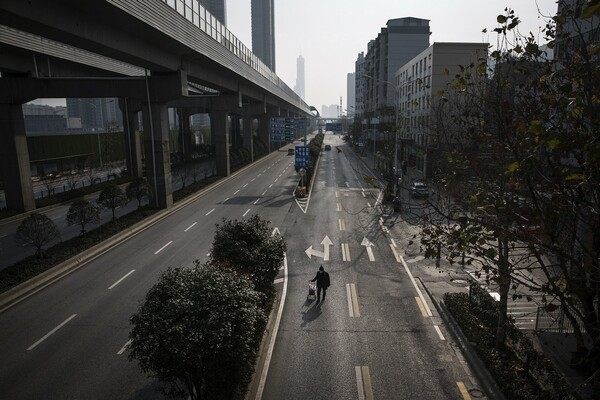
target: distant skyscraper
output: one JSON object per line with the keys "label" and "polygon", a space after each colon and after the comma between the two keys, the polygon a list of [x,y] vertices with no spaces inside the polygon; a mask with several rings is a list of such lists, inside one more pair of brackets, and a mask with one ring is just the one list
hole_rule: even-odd
{"label": "distant skyscraper", "polygon": [[297,75],[296,84],[294,88],[294,92],[300,96],[305,101],[305,66],[304,59],[301,54],[297,59]]}
{"label": "distant skyscraper", "polygon": [[200,0],[200,3],[222,24],[226,26],[226,0]]}
{"label": "distant skyscraper", "polygon": [[355,97],[356,89],[355,81],[356,73],[348,73],[347,76],[347,115],[350,116],[354,115],[356,112],[355,107],[355,103],[356,95]]}
{"label": "distant skyscraper", "polygon": [[252,51],[271,71],[275,72],[275,40],[274,17],[274,0],[251,0],[252,39]]}

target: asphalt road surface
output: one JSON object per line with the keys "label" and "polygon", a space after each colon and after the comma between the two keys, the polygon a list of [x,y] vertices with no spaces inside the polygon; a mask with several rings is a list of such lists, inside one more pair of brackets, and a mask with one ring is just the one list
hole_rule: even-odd
{"label": "asphalt road surface", "polygon": [[[381,224],[380,189],[366,186],[363,177],[372,174],[337,135],[325,135],[325,143],[332,145],[332,150],[323,152],[310,199],[297,203],[291,194],[298,178],[286,148],[268,156],[224,182],[195,201],[57,282],[0,314],[0,399],[158,399],[157,383],[142,374],[137,365],[127,360],[128,320],[162,271],[169,266],[191,266],[194,260],[206,261],[211,245],[215,225],[224,218],[243,219],[255,214],[267,219],[284,235],[287,245],[288,280],[277,285],[287,285],[285,305],[262,393],[262,399],[463,399],[470,386],[468,369],[459,360],[444,328],[428,311],[431,306],[410,273],[410,261],[403,258],[414,224],[406,223],[406,236],[395,237]],[[330,273],[332,283],[325,301],[319,305],[307,300],[308,280],[313,278],[320,264]]]}
{"label": "asphalt road surface", "polygon": [[271,221],[273,227],[282,227],[292,206],[296,207],[292,194],[297,177],[293,167],[293,156],[287,156],[287,148],[264,158],[192,203],[54,284],[0,314],[0,399],[144,399],[163,398],[156,389],[156,383],[141,373],[136,363],[127,361],[127,346],[130,316],[136,311],[146,292],[156,281],[161,271],[170,266],[191,266],[194,260],[207,261],[212,241],[215,224],[221,222],[222,218],[245,219],[256,213]]}

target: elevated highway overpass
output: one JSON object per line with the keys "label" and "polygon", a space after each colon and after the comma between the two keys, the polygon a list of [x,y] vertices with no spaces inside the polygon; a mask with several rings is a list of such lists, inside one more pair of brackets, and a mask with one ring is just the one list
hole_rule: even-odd
{"label": "elevated highway overpass", "polygon": [[270,118],[279,116],[303,118],[312,118],[311,108],[234,36],[195,0],[100,0],[92,1],[70,0],[34,0],[26,1],[0,0],[0,154],[8,208],[23,210],[35,209],[31,185],[31,176],[21,104],[37,98],[102,97],[118,97],[125,116],[128,152],[134,155],[130,161],[130,172],[141,176],[142,156],[140,138],[134,135],[137,112],[142,111],[145,130],[152,134],[144,136],[145,159],[151,161],[152,173],[147,174],[157,193],[157,205],[164,208],[172,205],[167,107],[180,107],[184,116],[202,112],[209,113],[217,155],[217,173],[229,176],[229,152],[231,132],[242,129],[244,146],[252,143],[251,121],[258,119],[258,134],[268,143]]}

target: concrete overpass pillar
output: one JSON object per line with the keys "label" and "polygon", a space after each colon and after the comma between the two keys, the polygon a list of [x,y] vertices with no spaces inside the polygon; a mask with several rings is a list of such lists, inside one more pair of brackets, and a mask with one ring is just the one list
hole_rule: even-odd
{"label": "concrete overpass pillar", "polygon": [[267,116],[262,116],[258,118],[258,135],[259,137],[267,147],[268,154],[269,152],[270,154],[272,145],[271,146],[270,124],[271,117]]}
{"label": "concrete overpass pillar", "polygon": [[138,113],[141,108],[141,104],[136,104],[127,98],[119,99],[119,104],[124,117],[124,123],[126,150],[126,163],[129,174],[133,177],[143,177],[141,143],[139,131]]}
{"label": "concrete overpass pillar", "polygon": [[32,187],[31,178],[31,173],[24,121],[21,104],[0,104],[0,164],[2,169],[6,204],[8,209],[19,211],[29,211],[35,209],[35,204]]}
{"label": "concrete overpass pillar", "polygon": [[252,131],[253,117],[244,116],[242,120],[243,128],[242,126],[243,136],[243,143],[245,148],[249,150],[252,163],[254,160],[253,137]]}
{"label": "concrete overpass pillar", "polygon": [[146,157],[146,174],[149,182],[155,193],[155,205],[159,208],[168,208],[173,205],[172,186],[172,182],[170,164],[170,156],[168,122],[168,115],[166,103],[152,102],[149,108],[147,103],[144,103],[144,110],[143,114],[144,122],[144,145]]}
{"label": "concrete overpass pillar", "polygon": [[178,108],[177,112],[179,120],[179,139],[180,149],[183,155],[185,161],[189,161],[191,158],[191,134],[190,117],[195,113],[192,110],[184,108]]}
{"label": "concrete overpass pillar", "polygon": [[229,149],[230,145],[229,140],[229,123],[227,111],[212,111],[210,114],[211,128],[212,136],[214,140],[215,147],[216,169],[217,174],[223,176],[230,176],[230,156]]}
{"label": "concrete overpass pillar", "polygon": [[241,147],[242,145],[241,136],[240,121],[240,117],[237,115],[232,115],[230,116],[231,120],[231,146],[233,149],[237,149]]}

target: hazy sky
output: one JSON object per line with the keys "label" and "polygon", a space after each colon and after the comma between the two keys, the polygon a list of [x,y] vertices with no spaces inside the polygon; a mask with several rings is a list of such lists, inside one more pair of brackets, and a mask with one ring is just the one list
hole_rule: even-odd
{"label": "hazy sky", "polygon": [[[346,85],[347,73],[354,72],[354,66],[358,53],[367,51],[367,43],[376,37],[390,18],[415,17],[430,20],[430,44],[436,42],[483,42],[496,43],[496,35],[491,30],[496,27],[496,16],[504,12],[505,7],[513,8],[522,21],[521,33],[531,32],[542,41],[543,37],[539,32],[545,25],[545,19],[539,16],[538,10],[547,17],[556,13],[556,0],[275,0],[276,72],[293,90],[296,82],[296,59],[301,54],[305,59],[305,91],[307,104],[315,106],[320,112],[322,105],[339,104],[341,95],[346,110]],[[228,29],[251,49],[251,33],[250,0],[226,0]],[[482,34],[483,27],[488,29],[488,34]]]}
{"label": "hazy sky", "polygon": [[[307,104],[315,106],[320,112],[322,105],[338,104],[342,95],[343,109],[347,109],[346,88],[347,73],[354,72],[354,66],[358,53],[367,51],[367,43],[376,37],[390,18],[413,17],[430,19],[431,42],[483,42],[496,43],[496,36],[492,31],[496,24],[496,16],[504,12],[505,7],[513,8],[522,21],[521,32],[525,33],[532,32],[542,42],[541,27],[545,27],[545,18],[539,15],[550,16],[556,13],[556,0],[275,0],[276,62],[276,73],[293,89],[296,82],[296,59],[301,54],[305,59],[305,91]],[[251,25],[250,0],[226,0],[228,29],[251,49]],[[64,101],[42,101],[38,102],[64,105]],[[487,28],[488,33],[482,34],[483,28]]]}

